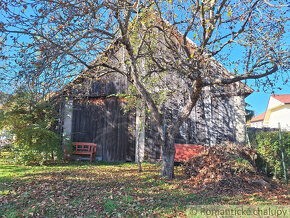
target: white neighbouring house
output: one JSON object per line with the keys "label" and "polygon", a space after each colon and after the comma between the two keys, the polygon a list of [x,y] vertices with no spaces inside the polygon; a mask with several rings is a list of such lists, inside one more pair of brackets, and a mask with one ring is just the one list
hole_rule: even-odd
{"label": "white neighbouring house", "polygon": [[262,112],[264,113],[260,114],[252,119],[250,121],[250,127],[259,128],[263,128],[263,123],[265,116],[266,112]]}
{"label": "white neighbouring house", "polygon": [[280,123],[282,131],[283,130],[290,131],[290,94],[286,94],[284,95],[271,95],[268,104],[267,108],[265,112],[257,116],[250,121],[250,125],[251,127],[260,128],[266,127],[267,128],[278,128],[278,123]]}

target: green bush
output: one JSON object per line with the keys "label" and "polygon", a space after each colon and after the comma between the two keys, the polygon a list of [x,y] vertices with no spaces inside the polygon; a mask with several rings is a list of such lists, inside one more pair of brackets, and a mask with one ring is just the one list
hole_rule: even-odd
{"label": "green bush", "polygon": [[9,97],[7,101],[0,110],[0,128],[10,132],[13,137],[10,156],[16,163],[28,165],[37,164],[42,164],[48,160],[54,160],[58,158],[62,158],[61,141],[61,137],[55,132],[55,128],[57,120],[57,113],[55,109],[55,105],[53,103],[42,100],[36,99],[34,94],[21,89],[17,91],[14,95]]}
{"label": "green bush", "polygon": [[[251,143],[257,150],[258,156],[257,166],[269,175],[273,175],[278,178],[282,178],[283,174],[282,160],[281,155],[281,150],[279,138],[279,132],[277,131],[267,132],[269,131],[262,131],[257,133],[250,135]],[[289,166],[290,162],[289,158],[290,152],[290,132],[282,132],[282,139],[285,151],[285,155],[286,167]]]}
{"label": "green bush", "polygon": [[12,156],[17,163],[21,163],[27,165],[37,164],[41,164],[45,161],[50,160],[54,160],[56,157],[61,158],[62,154],[60,143],[60,136],[50,130],[44,128],[36,124],[35,124],[22,129],[17,132],[17,136],[13,142],[14,146],[12,146],[12,153],[11,151]]}

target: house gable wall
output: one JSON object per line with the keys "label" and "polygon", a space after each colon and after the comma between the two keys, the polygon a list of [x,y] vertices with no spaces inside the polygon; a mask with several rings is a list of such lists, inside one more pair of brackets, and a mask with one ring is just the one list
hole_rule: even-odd
{"label": "house gable wall", "polygon": [[268,110],[283,104],[283,103],[271,96],[270,97],[267,109]]}
{"label": "house gable wall", "polygon": [[277,108],[270,111],[269,119],[265,122],[267,122],[267,126],[271,128],[278,128],[278,123],[280,123],[282,129],[284,129],[290,131],[290,104],[287,104]]}

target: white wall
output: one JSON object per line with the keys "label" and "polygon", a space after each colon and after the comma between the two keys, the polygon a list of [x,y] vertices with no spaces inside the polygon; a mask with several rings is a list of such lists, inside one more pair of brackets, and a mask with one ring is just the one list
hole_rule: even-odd
{"label": "white wall", "polygon": [[260,121],[252,122],[250,124],[251,127],[258,128],[262,128],[263,126],[263,120]]}
{"label": "white wall", "polygon": [[281,128],[284,129],[290,130],[290,108],[288,107],[284,107],[279,110],[273,111],[272,112],[270,116],[268,126],[272,128],[278,128],[278,122],[280,122]]}

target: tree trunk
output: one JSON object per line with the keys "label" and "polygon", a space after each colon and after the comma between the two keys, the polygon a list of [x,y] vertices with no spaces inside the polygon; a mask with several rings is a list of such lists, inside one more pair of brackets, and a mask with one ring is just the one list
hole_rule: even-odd
{"label": "tree trunk", "polygon": [[163,176],[170,180],[174,178],[174,158],[175,154],[174,137],[173,139],[167,140],[166,139],[166,143],[162,147],[162,163],[161,176]]}
{"label": "tree trunk", "polygon": [[142,172],[142,163],[139,159],[138,161],[138,171],[139,173]]}

